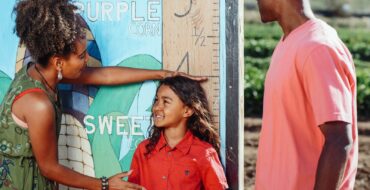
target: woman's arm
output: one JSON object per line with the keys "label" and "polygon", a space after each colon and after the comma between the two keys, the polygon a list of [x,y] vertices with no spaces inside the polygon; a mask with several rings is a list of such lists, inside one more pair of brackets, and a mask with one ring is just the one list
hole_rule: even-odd
{"label": "woman's arm", "polygon": [[79,78],[75,79],[63,79],[62,82],[65,83],[88,84],[97,85],[116,85],[140,82],[147,80],[158,80],[166,78],[164,77],[169,77],[179,75],[185,76],[194,80],[202,81],[207,79],[204,77],[199,77],[188,75],[184,73],[180,72],[176,72],[164,70],[156,70],[140,69],[125,67],[86,67],[82,72]]}
{"label": "woman's arm", "polygon": [[[45,93],[33,93],[22,98],[30,103],[26,106],[24,106],[24,115],[27,123],[33,152],[35,156],[38,165],[43,175],[51,180],[55,181],[62,184],[74,187],[89,189],[101,189],[101,180],[81,174],[59,164],[57,157],[57,141],[55,125],[55,115],[53,107]],[[119,174],[109,179],[109,189],[141,189],[140,186],[123,181],[121,178],[126,176],[129,174]]]}

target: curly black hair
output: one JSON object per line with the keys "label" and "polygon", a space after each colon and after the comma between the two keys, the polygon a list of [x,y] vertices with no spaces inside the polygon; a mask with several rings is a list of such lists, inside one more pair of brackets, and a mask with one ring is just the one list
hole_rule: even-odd
{"label": "curly black hair", "polygon": [[20,39],[20,42],[25,44],[31,55],[36,61],[44,66],[46,66],[50,57],[54,55],[68,56],[71,53],[75,51],[75,40],[85,37],[83,24],[78,15],[75,14],[77,7],[68,0],[19,0],[13,10],[16,15],[14,31]]}
{"label": "curly black hair", "polygon": [[[182,76],[176,76],[174,77],[169,77],[161,81],[159,86],[156,91],[163,85],[167,86],[172,89],[174,93],[178,96],[183,103],[194,111],[193,115],[187,120],[187,129],[191,131],[193,135],[197,137],[201,140],[207,142],[212,145],[219,154],[220,148],[220,139],[216,128],[213,121],[206,95],[204,90],[198,82]],[[153,150],[158,142],[161,134],[164,128],[159,128],[154,125],[149,128],[149,142],[146,146],[146,151],[145,155],[149,155]]]}

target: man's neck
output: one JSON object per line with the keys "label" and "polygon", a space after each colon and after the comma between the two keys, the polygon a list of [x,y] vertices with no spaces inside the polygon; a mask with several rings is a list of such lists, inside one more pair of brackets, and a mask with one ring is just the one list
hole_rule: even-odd
{"label": "man's neck", "polygon": [[308,1],[303,1],[302,3],[296,4],[297,5],[291,4],[286,6],[285,10],[281,10],[284,12],[278,22],[282,29],[284,34],[284,39],[295,29],[307,21],[311,19],[315,18]]}

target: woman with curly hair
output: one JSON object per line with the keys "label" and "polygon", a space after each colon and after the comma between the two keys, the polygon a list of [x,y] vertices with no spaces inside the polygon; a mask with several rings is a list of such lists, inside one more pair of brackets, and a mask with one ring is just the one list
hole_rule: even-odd
{"label": "woman with curly hair", "polygon": [[165,189],[176,190],[222,190],[228,187],[222,166],[218,155],[220,147],[220,142],[218,134],[212,122],[212,116],[210,112],[207,99],[204,91],[198,82],[181,76],[177,76],[164,79],[158,88],[152,110],[152,114],[154,125],[150,130],[149,138],[138,145],[133,158],[131,166],[132,173],[129,177],[128,181],[139,184],[149,190]]}
{"label": "woman with curly hair", "polygon": [[16,25],[15,30],[21,41],[27,48],[35,61],[22,68],[17,74],[8,91],[0,108],[0,173],[0,189],[7,189],[30,190],[28,189],[44,190],[55,189],[57,183],[73,187],[88,189],[142,189],[139,185],[133,184],[122,180],[122,177],[128,176],[131,172],[118,174],[109,178],[103,177],[99,179],[80,174],[59,164],[57,156],[57,139],[60,127],[61,112],[57,84],[62,83],[70,83],[104,85],[115,85],[139,82],[146,80],[159,79],[174,75],[182,74],[169,71],[158,71],[117,67],[89,68],[85,67],[89,56],[86,50],[86,41],[83,24],[79,20],[79,16],[73,12],[78,8],[67,0],[24,0],[18,2],[14,9],[16,16]]}

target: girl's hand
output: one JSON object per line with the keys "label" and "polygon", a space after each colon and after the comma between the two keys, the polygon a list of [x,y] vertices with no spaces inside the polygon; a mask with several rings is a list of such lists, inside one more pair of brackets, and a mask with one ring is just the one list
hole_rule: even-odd
{"label": "girl's hand", "polygon": [[145,190],[145,188],[139,185],[135,184],[122,180],[122,178],[127,177],[132,173],[132,170],[129,170],[131,171],[120,173],[110,177],[108,180],[109,186],[109,190]]}
{"label": "girl's hand", "polygon": [[173,71],[166,71],[165,77],[164,78],[170,77],[181,76],[186,77],[193,80],[200,82],[206,81],[209,78],[202,76],[195,76],[187,74],[183,72]]}

